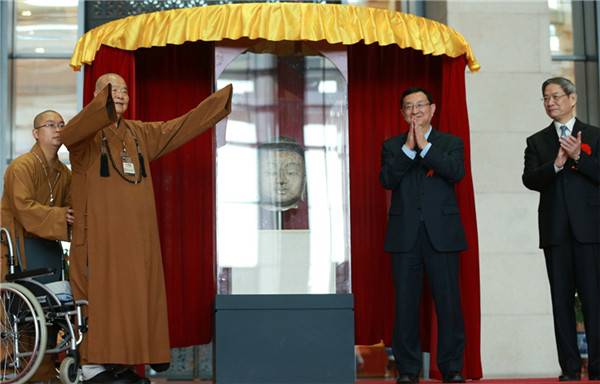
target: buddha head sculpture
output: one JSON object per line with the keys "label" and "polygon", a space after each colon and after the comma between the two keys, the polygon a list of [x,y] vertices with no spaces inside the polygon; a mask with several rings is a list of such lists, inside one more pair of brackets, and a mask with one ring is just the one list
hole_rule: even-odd
{"label": "buddha head sculpture", "polygon": [[304,148],[295,140],[287,136],[276,136],[258,145],[258,164],[260,205],[266,209],[280,211],[284,211],[298,207],[298,201],[305,201],[306,173],[304,153]]}

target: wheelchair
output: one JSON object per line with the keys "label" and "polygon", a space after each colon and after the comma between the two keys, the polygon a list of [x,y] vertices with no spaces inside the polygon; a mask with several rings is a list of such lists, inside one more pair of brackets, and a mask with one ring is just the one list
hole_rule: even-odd
{"label": "wheelchair", "polygon": [[[81,380],[77,347],[81,342],[87,329],[87,320],[83,315],[83,307],[88,305],[87,301],[75,301],[72,296],[69,283],[64,280],[64,273],[62,252],[58,253],[54,261],[44,257],[43,261],[37,260],[33,269],[21,270],[16,266],[11,237],[6,228],[0,228],[0,241],[7,247],[8,271],[4,282],[0,284],[0,384],[21,384],[29,381],[39,368],[45,355],[51,355],[58,361],[62,358],[58,372],[58,377],[63,384],[78,384]],[[48,342],[48,335],[55,337],[57,332],[61,337]],[[33,260],[36,256],[27,254],[27,261]],[[39,268],[40,263],[48,266]]]}

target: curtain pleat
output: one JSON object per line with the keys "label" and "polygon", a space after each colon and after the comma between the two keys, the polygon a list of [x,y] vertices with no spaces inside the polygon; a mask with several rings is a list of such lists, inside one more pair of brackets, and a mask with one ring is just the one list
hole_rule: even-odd
{"label": "curtain pleat", "polygon": [[480,356],[480,344],[481,326],[479,257],[477,223],[471,162],[471,148],[466,100],[465,74],[464,70],[466,62],[464,58],[456,58],[442,57],[443,63],[443,80],[442,89],[443,95],[452,95],[441,100],[443,113],[441,119],[445,131],[459,136],[463,139],[465,158],[465,177],[457,186],[457,193],[459,206],[469,248],[461,253],[460,259],[461,287],[465,328],[467,332],[467,341],[465,349],[465,364],[468,377],[473,378],[482,378],[482,370]]}
{"label": "curtain pleat", "polygon": [[[214,275],[215,245],[215,132],[211,129],[173,152],[151,163],[167,294],[171,348],[209,343],[212,333],[211,307],[216,287]],[[214,77],[213,42],[195,42],[177,46],[157,47],[135,51],[137,64],[138,116],[140,120],[149,121],[168,120],[185,114],[213,92]]]}
{"label": "curtain pleat", "polygon": [[124,118],[129,119],[136,119],[135,114],[136,97],[135,92],[136,87],[135,76],[135,60],[133,51],[127,51],[107,46],[101,46],[98,52],[98,57],[93,64],[86,66],[84,74],[84,82],[83,105],[87,105],[94,97],[95,85],[98,77],[106,73],[117,73],[121,75],[127,83],[129,87],[130,99],[128,110],[124,113]]}

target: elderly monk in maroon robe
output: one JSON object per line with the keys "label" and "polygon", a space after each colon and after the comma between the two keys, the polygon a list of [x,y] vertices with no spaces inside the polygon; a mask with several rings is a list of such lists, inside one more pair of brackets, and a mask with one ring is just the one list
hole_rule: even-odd
{"label": "elderly monk in maroon robe", "polygon": [[[63,117],[52,109],[40,113],[34,118],[32,134],[36,141],[30,151],[18,157],[9,164],[4,175],[4,189],[1,201],[0,225],[8,230],[13,240],[13,250],[19,249],[23,263],[23,268],[27,269],[27,251],[24,239],[41,238],[50,240],[69,241],[69,229],[74,220],[70,194],[71,172],[59,159],[57,154],[62,143],[60,139],[60,131],[64,125]],[[30,381],[45,381],[56,377],[55,365],[48,354]],[[6,257],[2,257],[0,268],[0,281],[4,281],[7,271]],[[0,255],[5,256],[8,252],[3,244]],[[55,339],[49,337],[49,345],[54,345]]]}
{"label": "elderly monk in maroon robe", "polygon": [[[73,174],[72,187],[75,222],[71,247],[71,284],[76,300],[89,300],[89,330],[80,348],[85,383],[147,383],[147,378],[141,378],[130,368],[134,365],[143,364],[159,365],[170,362],[170,349],[168,329],[166,294],[152,181],[150,162],[178,148],[216,124],[230,113],[232,89],[230,85],[210,96],[185,115],[166,122],[145,122],[122,119],[129,102],[127,84],[121,76],[114,74],[105,74],[98,79],[94,98],[61,132],[62,139],[69,150]],[[107,365],[121,366],[122,370],[106,369]]]}

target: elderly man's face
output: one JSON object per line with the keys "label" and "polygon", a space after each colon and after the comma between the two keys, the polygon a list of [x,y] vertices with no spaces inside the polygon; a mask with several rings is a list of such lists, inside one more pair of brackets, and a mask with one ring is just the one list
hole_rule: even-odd
{"label": "elderly man's face", "polygon": [[116,77],[110,80],[112,88],[112,96],[115,103],[115,107],[117,116],[121,117],[128,108],[129,100],[129,91],[126,82],[120,77]]}
{"label": "elderly man's face", "polygon": [[261,203],[270,204],[278,207],[287,208],[296,203],[301,197],[303,193],[305,185],[305,170],[304,161],[301,155],[294,151],[278,150],[268,150],[263,153],[260,158],[259,170],[260,178],[260,190]]}
{"label": "elderly man's face", "polygon": [[573,108],[577,101],[577,95],[574,93],[567,95],[559,84],[550,84],[546,86],[543,94],[544,98],[544,105],[547,115],[552,118],[552,119],[561,123],[565,123],[573,117]]}
{"label": "elderly man's face", "polygon": [[118,117],[122,117],[126,110],[127,110],[130,99],[128,86],[124,79],[120,76],[116,75],[110,75],[104,80],[103,84],[100,85],[99,89],[96,89],[94,95],[95,96],[109,83],[111,84],[112,96],[115,106],[115,110]]}

